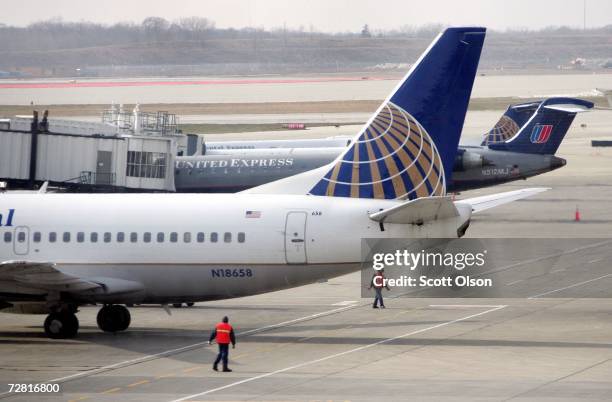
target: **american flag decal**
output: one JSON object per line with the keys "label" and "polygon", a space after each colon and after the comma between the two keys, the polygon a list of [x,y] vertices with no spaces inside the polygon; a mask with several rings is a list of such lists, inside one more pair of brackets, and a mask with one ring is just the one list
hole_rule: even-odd
{"label": "american flag decal", "polygon": [[246,211],[245,217],[248,218],[260,218],[261,216],[261,211]]}

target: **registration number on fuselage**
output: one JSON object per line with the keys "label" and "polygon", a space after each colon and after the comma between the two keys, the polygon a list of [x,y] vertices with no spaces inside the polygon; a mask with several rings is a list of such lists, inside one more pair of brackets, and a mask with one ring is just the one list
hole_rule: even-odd
{"label": "registration number on fuselage", "polygon": [[490,169],[483,169],[481,173],[485,176],[508,175],[510,174],[510,169],[508,168],[494,168]]}
{"label": "registration number on fuselage", "polygon": [[215,269],[211,270],[211,274],[213,278],[249,278],[254,276],[252,269],[246,268],[225,268],[223,269]]}

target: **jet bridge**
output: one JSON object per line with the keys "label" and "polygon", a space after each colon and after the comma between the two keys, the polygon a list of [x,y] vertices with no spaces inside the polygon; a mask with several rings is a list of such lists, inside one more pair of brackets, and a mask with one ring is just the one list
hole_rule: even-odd
{"label": "jet bridge", "polygon": [[165,112],[141,112],[138,105],[131,111],[124,111],[122,107],[114,105],[102,113],[102,122],[92,122],[49,118],[47,111],[40,120],[37,111],[31,116],[17,116],[13,118],[0,120],[0,180],[8,183],[9,188],[34,189],[47,180],[53,185],[69,191],[99,191],[104,192],[127,191],[153,191],[174,192],[174,165],[179,143],[184,142],[184,137],[180,132],[176,115]]}

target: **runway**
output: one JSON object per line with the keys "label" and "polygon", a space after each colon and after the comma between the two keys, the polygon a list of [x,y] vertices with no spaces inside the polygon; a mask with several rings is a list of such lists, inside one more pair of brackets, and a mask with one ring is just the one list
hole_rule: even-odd
{"label": "runway", "polygon": [[[132,80],[102,79],[78,79],[70,81],[46,80],[0,80],[0,105],[67,105],[124,103],[131,104],[216,103],[305,102],[321,101],[368,100],[384,99],[402,77],[401,73],[385,76],[375,73],[365,73],[354,77],[323,76],[307,77],[289,77],[275,76],[230,78],[204,77],[182,77],[171,80],[166,78]],[[576,73],[536,75],[502,75],[494,72],[490,74],[484,73],[476,77],[472,97],[478,98],[501,97],[592,96],[597,94],[594,88],[612,88],[612,73]]]}

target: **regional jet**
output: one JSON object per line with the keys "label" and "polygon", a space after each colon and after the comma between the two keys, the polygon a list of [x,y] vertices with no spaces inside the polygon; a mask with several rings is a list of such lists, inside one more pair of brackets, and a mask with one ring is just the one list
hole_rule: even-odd
{"label": "regional jet", "polygon": [[[491,130],[485,134],[481,146],[459,145],[453,167],[452,176],[447,184],[448,191],[455,192],[486,187],[532,177],[565,166],[566,160],[554,155],[577,114],[593,109],[593,103],[581,99],[565,98],[550,98],[542,101],[511,105]],[[205,156],[177,157],[175,173],[176,192],[237,192],[320,167],[333,161],[345,148],[337,147],[345,141],[341,136],[327,139],[309,140],[234,141],[212,143],[210,153],[207,142]]]}
{"label": "regional jet", "polygon": [[342,154],[331,163],[320,168],[236,194],[0,194],[0,299],[7,311],[48,313],[43,329],[52,339],[76,336],[79,325],[76,313],[82,304],[102,304],[96,320],[102,331],[117,332],[128,328],[131,318],[125,304],[193,302],[239,297],[294,287],[360,270],[362,238],[399,238],[456,237],[464,235],[473,213],[534,194],[544,189],[527,189],[453,202],[446,192],[485,36],[485,28],[449,28],[439,35]]}

